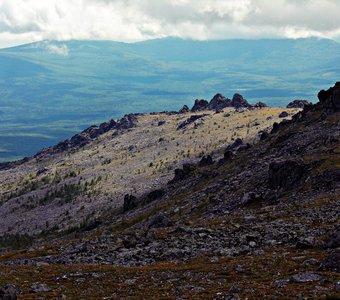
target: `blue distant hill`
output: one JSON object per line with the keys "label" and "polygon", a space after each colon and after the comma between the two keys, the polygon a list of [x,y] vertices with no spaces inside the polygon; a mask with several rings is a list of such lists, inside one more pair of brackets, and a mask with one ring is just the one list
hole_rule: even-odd
{"label": "blue distant hill", "polygon": [[340,76],[340,45],[332,40],[312,38],[308,39],[196,41],[169,38],[133,43],[124,43],[108,41],[69,41],[65,42],[45,41],[0,50],[0,161],[10,160],[33,154],[42,148],[69,137],[92,124],[96,123],[131,112],[145,112],[165,110],[177,110],[184,104],[191,104],[195,98],[205,98],[210,100],[217,91],[231,98],[235,92],[240,93],[251,102],[263,101],[273,106],[284,106],[290,101],[296,99],[306,99],[316,102],[315,95],[319,89],[331,86]]}

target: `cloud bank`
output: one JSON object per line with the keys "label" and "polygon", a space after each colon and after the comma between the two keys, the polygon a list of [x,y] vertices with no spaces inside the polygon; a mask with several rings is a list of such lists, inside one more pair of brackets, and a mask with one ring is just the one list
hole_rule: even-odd
{"label": "cloud bank", "polygon": [[340,39],[340,0],[185,0],[36,0],[0,0],[0,47],[41,40],[100,39],[123,41],[134,41],[171,36],[201,40],[210,39],[286,37],[291,38],[308,37],[313,36]]}

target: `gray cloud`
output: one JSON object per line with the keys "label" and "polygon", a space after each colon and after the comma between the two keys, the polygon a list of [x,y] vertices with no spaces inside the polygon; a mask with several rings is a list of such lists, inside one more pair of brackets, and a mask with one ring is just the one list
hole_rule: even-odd
{"label": "gray cloud", "polygon": [[74,39],[109,39],[123,41],[132,41],[169,36],[173,36],[196,39],[258,38],[263,37],[288,37],[293,38],[314,36],[340,39],[340,5],[339,0],[209,0],[65,0],[0,0],[0,47],[18,43],[49,39],[63,40]]}

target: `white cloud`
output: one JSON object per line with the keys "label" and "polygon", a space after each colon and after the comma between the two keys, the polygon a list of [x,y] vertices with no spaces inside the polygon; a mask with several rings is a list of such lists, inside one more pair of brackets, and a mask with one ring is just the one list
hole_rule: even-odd
{"label": "white cloud", "polygon": [[266,37],[291,37],[295,38],[313,36],[340,39],[340,5],[339,0],[192,0],[43,0],[0,0],[0,47],[21,43],[42,40],[97,39],[106,39],[124,41],[134,41],[152,38],[171,36],[198,39],[253,38]]}
{"label": "white cloud", "polygon": [[68,56],[69,52],[67,45],[63,44],[59,46],[54,44],[49,44],[48,46],[47,44],[47,49],[50,53],[62,56]]}

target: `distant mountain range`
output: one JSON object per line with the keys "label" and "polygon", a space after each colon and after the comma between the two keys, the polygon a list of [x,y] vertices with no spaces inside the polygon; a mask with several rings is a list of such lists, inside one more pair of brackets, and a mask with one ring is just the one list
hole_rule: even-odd
{"label": "distant mountain range", "polygon": [[320,86],[330,86],[340,74],[340,45],[336,42],[324,39],[266,40],[191,41],[170,38],[134,43],[124,43],[108,41],[70,41],[66,42],[46,41],[0,50],[0,161],[12,160],[33,154],[42,148],[52,145],[95,123],[99,123],[113,117],[120,117],[126,113],[168,110],[177,110],[184,104],[197,98],[210,98],[219,91],[230,98],[236,91],[253,102],[262,101],[273,106],[283,106],[295,99],[307,99],[314,102],[316,93]]}

